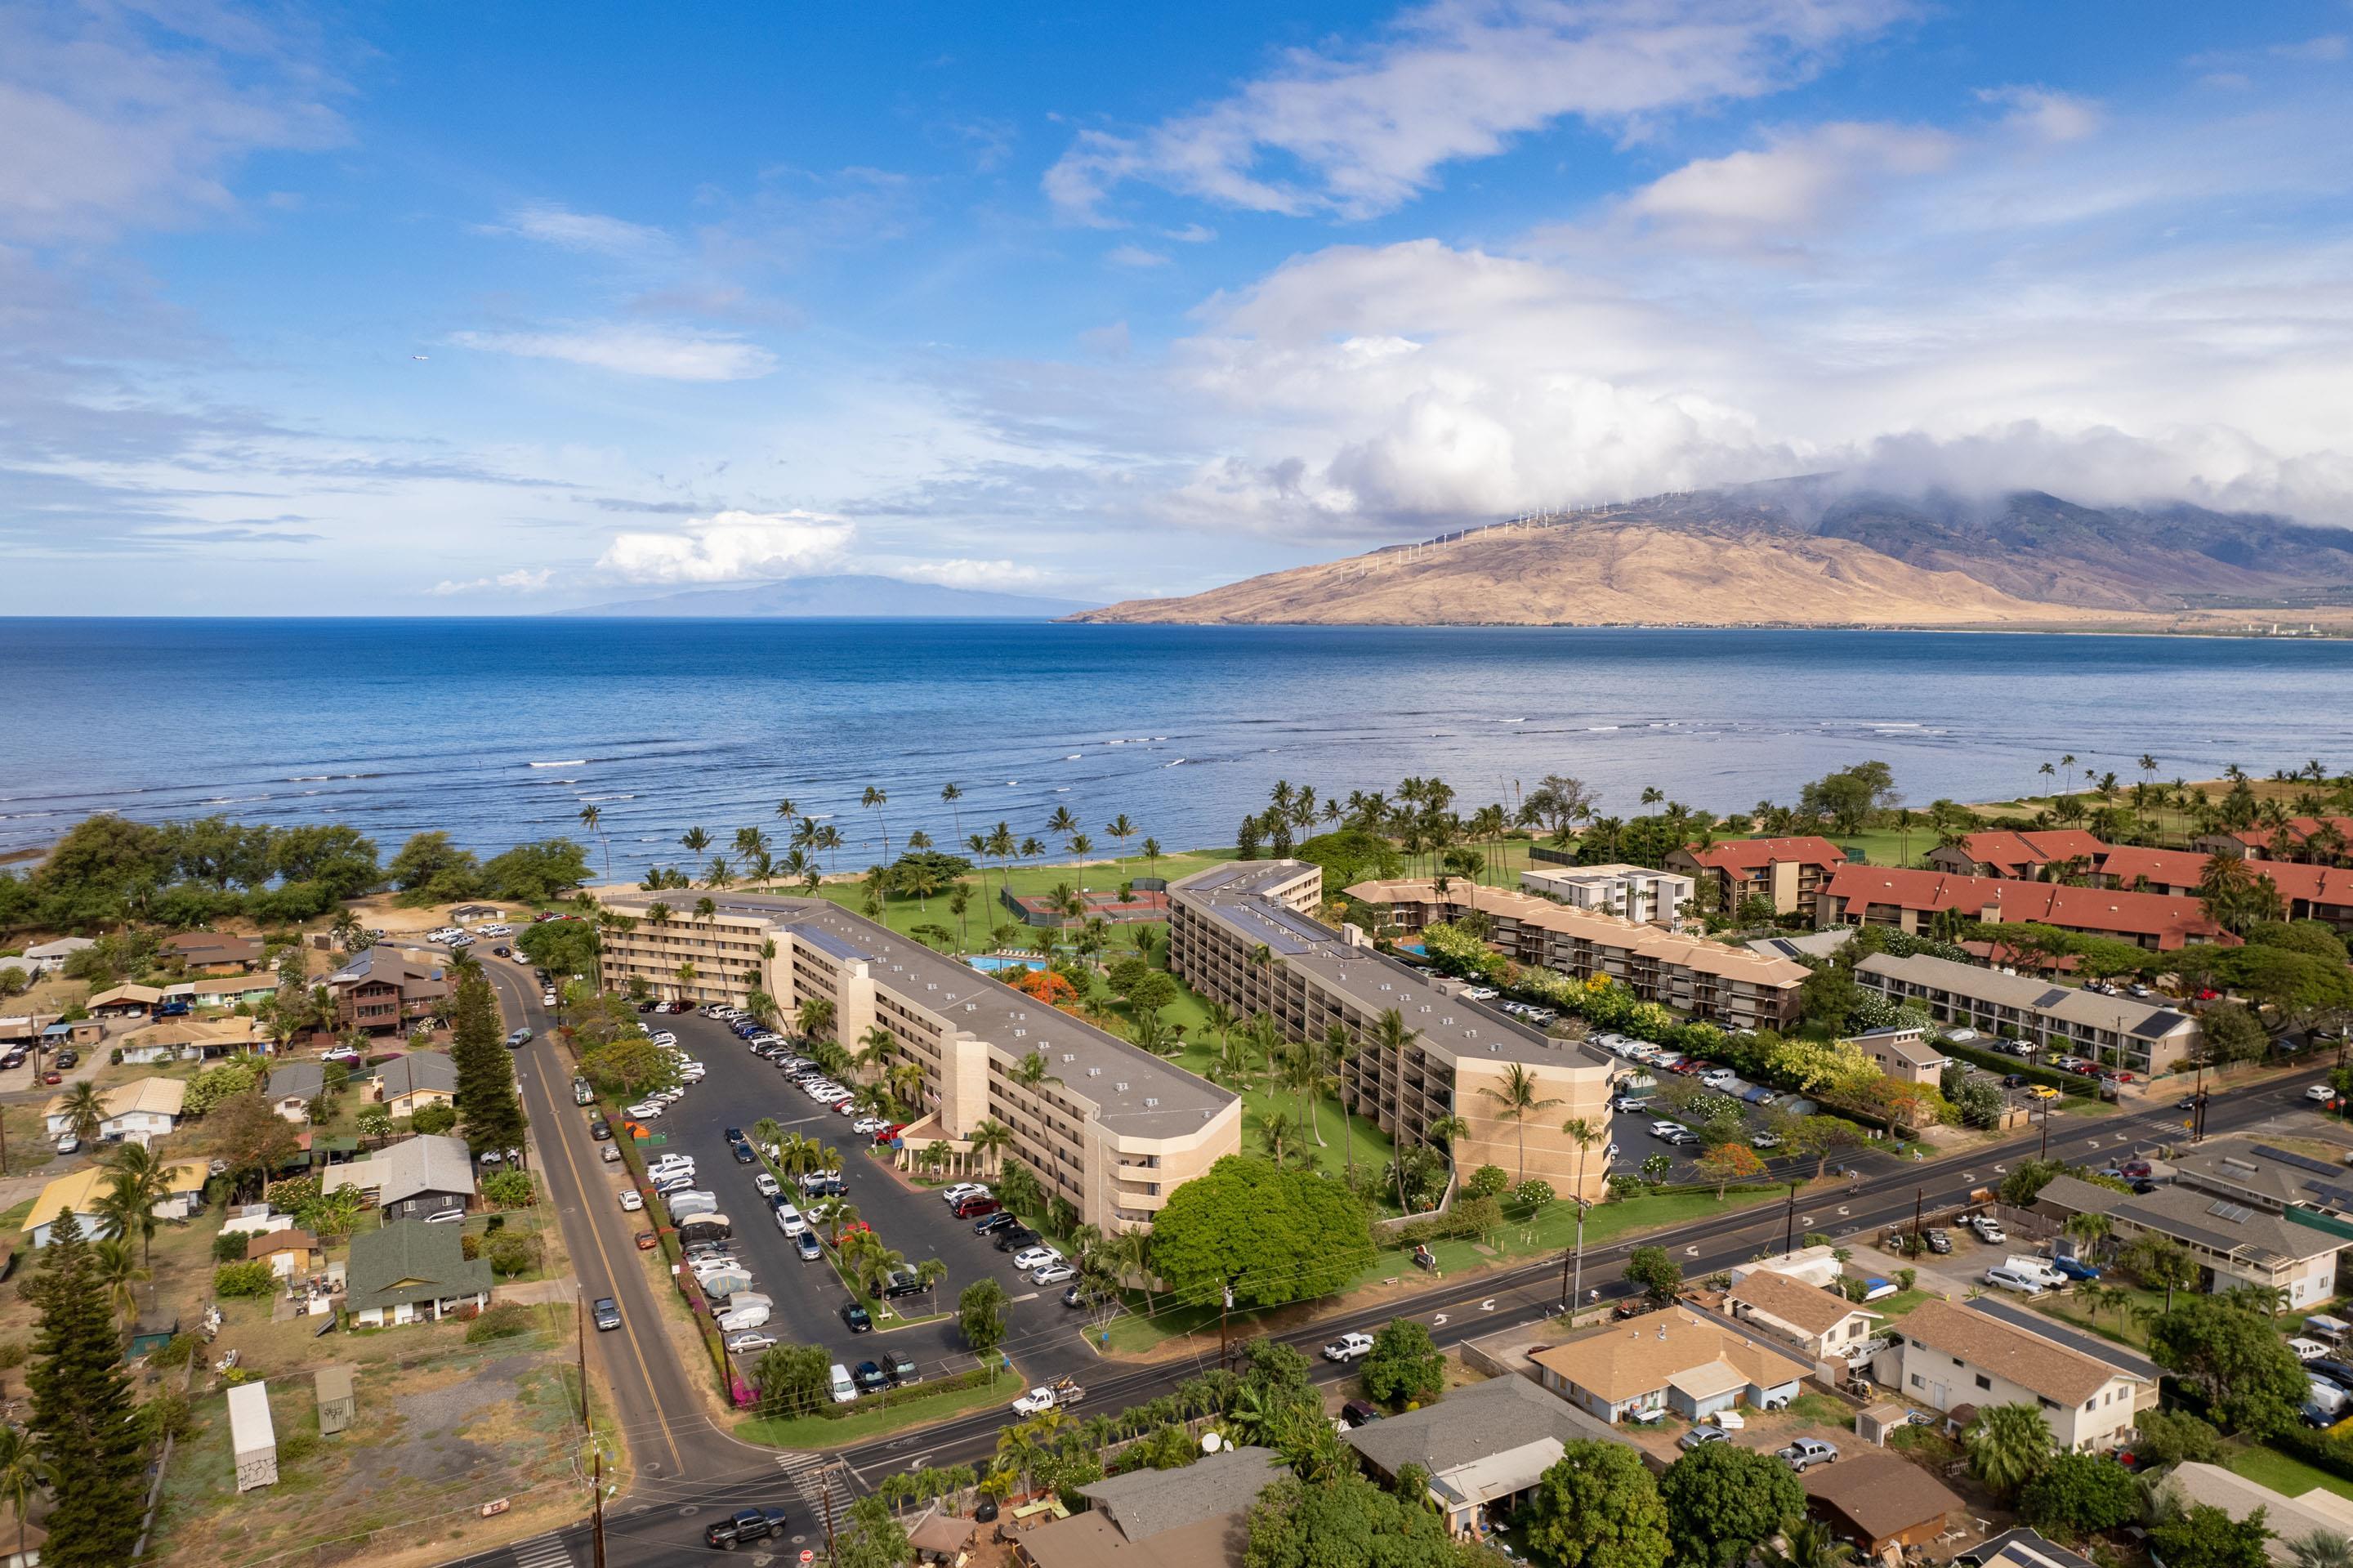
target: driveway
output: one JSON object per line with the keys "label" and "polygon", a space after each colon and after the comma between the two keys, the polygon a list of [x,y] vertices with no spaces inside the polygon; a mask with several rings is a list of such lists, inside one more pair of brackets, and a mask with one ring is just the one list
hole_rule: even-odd
{"label": "driveway", "polygon": [[[651,1153],[678,1150],[696,1159],[697,1187],[712,1192],[732,1223],[739,1255],[775,1306],[766,1331],[786,1341],[824,1346],[847,1365],[872,1357],[883,1344],[913,1356],[928,1376],[969,1368],[969,1354],[953,1320],[852,1335],[839,1314],[851,1298],[828,1261],[803,1263],[753,1184],[763,1166],[737,1164],[723,1135],[729,1126],[749,1130],[762,1117],[841,1150],[846,1199],[890,1247],[913,1263],[936,1255],[949,1266],[936,1296],[940,1309],[953,1312],[957,1293],[980,1277],[995,1277],[1011,1298],[1006,1349],[1034,1379],[1083,1371],[1094,1359],[1082,1340],[1080,1316],[1060,1306],[1060,1287],[1040,1289],[1013,1269],[1008,1257],[951,1214],[935,1192],[907,1184],[863,1150],[867,1140],[851,1131],[852,1120],[808,1100],[787,1076],[756,1055],[722,1022],[691,1013],[647,1018],[649,1027],[669,1029],[708,1075],[651,1126],[667,1139]],[[910,1312],[925,1314],[927,1298],[918,1295],[902,1302]]]}

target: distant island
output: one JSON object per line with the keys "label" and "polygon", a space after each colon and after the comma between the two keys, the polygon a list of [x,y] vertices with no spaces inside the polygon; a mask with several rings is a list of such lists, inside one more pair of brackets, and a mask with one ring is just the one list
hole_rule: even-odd
{"label": "distant island", "polygon": [[957,588],[877,575],[834,575],[764,582],[732,588],[698,589],[553,612],[568,617],[736,619],[767,618],[1060,619],[1085,609],[1082,603],[981,589]]}
{"label": "distant island", "polygon": [[2225,514],[2179,503],[2140,509],[2085,507],[2032,491],[1974,500],[1941,495],[1908,499],[1842,488],[1835,475],[1657,496],[1613,505],[1536,514],[1334,561],[1277,571],[1188,596],[1125,601],[1071,617],[1082,621],[1216,624],[1790,626],[2341,635],[2353,630],[2353,530],[2311,527],[2269,514]]}

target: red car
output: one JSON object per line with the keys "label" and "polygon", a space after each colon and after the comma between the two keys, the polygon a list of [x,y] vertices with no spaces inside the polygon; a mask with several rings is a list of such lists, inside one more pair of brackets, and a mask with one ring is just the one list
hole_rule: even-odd
{"label": "red car", "polygon": [[984,1196],[965,1199],[953,1208],[954,1216],[960,1220],[971,1220],[1001,1212],[1002,1204],[993,1197]]}

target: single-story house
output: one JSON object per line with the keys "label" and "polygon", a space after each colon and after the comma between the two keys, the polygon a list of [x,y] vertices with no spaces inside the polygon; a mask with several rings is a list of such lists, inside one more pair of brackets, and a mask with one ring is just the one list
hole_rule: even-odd
{"label": "single-story house", "polygon": [[2080,1213],[2106,1214],[2114,1239],[2124,1244],[2147,1234],[2167,1236],[2188,1249],[2200,1272],[2199,1287],[2216,1293],[2244,1283],[2284,1291],[2288,1307],[2309,1309],[2334,1298],[2337,1255],[2352,1243],[2337,1232],[2298,1218],[2307,1211],[2293,1208],[2272,1213],[2252,1203],[2177,1184],[2142,1194],[2120,1192],[2064,1175],[2045,1185],[2034,1206],[2038,1212],[2063,1221]]}
{"label": "single-story house", "polygon": [[2052,1543],[2031,1528],[2020,1527],[1991,1538],[1957,1554],[1953,1561],[1963,1568],[2095,1568],[2089,1560]]}
{"label": "single-story house", "polygon": [[58,1015],[48,1013],[27,1013],[0,1017],[0,1044],[20,1044],[28,1046],[41,1042],[48,1028],[58,1021]]}
{"label": "single-story house", "polygon": [[1748,1274],[1761,1269],[1775,1272],[1817,1287],[1831,1288],[1845,1272],[1834,1247],[1819,1244],[1733,1266],[1728,1272],[1733,1284],[1738,1285]]}
{"label": "single-story house", "polygon": [[74,954],[96,947],[96,939],[68,936],[48,942],[28,946],[25,950],[25,958],[50,968],[62,967]]}
{"label": "single-story house", "polygon": [[331,1193],[347,1186],[358,1188],[385,1211],[387,1220],[419,1220],[446,1210],[465,1210],[476,1192],[474,1162],[464,1140],[447,1135],[417,1135],[376,1150],[362,1160],[328,1167],[322,1175],[322,1192]]}
{"label": "single-story house", "polygon": [[1592,1415],[1613,1424],[1629,1414],[1671,1409],[1694,1421],[1744,1403],[1756,1407],[1793,1400],[1811,1368],[1772,1337],[1678,1305],[1596,1330],[1532,1355],[1540,1384]]}
{"label": "single-story house", "polygon": [[2237,1521],[2259,1509],[2266,1510],[2266,1523],[2274,1536],[2263,1544],[2273,1562],[2284,1567],[2296,1562],[2292,1545],[2317,1532],[2338,1537],[2353,1536],[2353,1502],[2317,1485],[2295,1496],[2285,1495],[2219,1466],[2186,1461],[2175,1465],[2158,1483],[2158,1489],[2182,1506],[2201,1505],[2218,1508]]}
{"label": "single-story house", "polygon": [[270,1037],[259,1019],[243,1016],[176,1017],[136,1031],[123,1037],[122,1049],[125,1065],[145,1065],[177,1060],[203,1060],[265,1052],[271,1045]]}
{"label": "single-story house", "polygon": [[1963,1499],[1920,1465],[1883,1447],[1871,1447],[1826,1466],[1811,1467],[1799,1478],[1806,1493],[1808,1510],[1841,1538],[1855,1542],[1865,1558],[1881,1556],[1889,1547],[1924,1546],[1943,1531],[1949,1517],[1966,1508]]}
{"label": "single-story house", "polygon": [[1183,1468],[1166,1471],[1145,1469],[1106,1478],[1078,1489],[1090,1501],[1085,1511],[1029,1530],[1017,1538],[1015,1561],[1027,1568],[1218,1568],[1221,1563],[1240,1568],[1246,1542],[1246,1515],[1262,1489],[1289,1472],[1269,1449],[1245,1446],[1208,1456]]}
{"label": "single-story house", "polygon": [[306,1230],[289,1228],[253,1237],[246,1246],[247,1262],[265,1261],[270,1264],[273,1275],[280,1278],[310,1274],[322,1266],[325,1256],[318,1237]]}
{"label": "single-story house", "polygon": [[265,972],[252,975],[242,974],[204,977],[190,983],[189,992],[192,1005],[201,1010],[228,1009],[240,1005],[253,1006],[274,997],[277,988],[275,978]]}
{"label": "single-story house", "polygon": [[499,907],[479,903],[456,906],[450,911],[451,918],[462,924],[479,921],[496,922],[501,918],[501,911]]}
{"label": "single-story house", "polygon": [[324,1092],[324,1066],[321,1062],[303,1061],[288,1063],[274,1069],[269,1075],[266,1094],[273,1109],[284,1118],[301,1125],[310,1119],[310,1105]]}
{"label": "single-story house", "polygon": [[493,1284],[488,1261],[464,1259],[459,1227],[406,1220],[353,1235],[347,1268],[346,1310],[354,1328],[371,1328],[437,1320],[470,1307],[479,1308],[489,1305]]}
{"label": "single-story house", "polygon": [[162,991],[157,988],[133,983],[125,983],[97,993],[89,1000],[88,1008],[95,1015],[102,1017],[142,1017],[149,1014],[162,999]]}
{"label": "single-story house", "polygon": [[158,946],[165,959],[177,959],[190,974],[223,974],[248,972],[261,961],[265,945],[259,938],[192,930],[165,937]]}
{"label": "single-story house", "polygon": [[1428,1498],[1445,1516],[1451,1534],[1483,1540],[1490,1524],[1490,1510],[1502,1510],[1537,1484],[1545,1471],[1560,1459],[1567,1443],[1589,1438],[1591,1431],[1562,1401],[1525,1377],[1507,1376],[1453,1390],[1434,1404],[1345,1432],[1341,1439],[1358,1453],[1366,1467],[1385,1484],[1392,1484],[1407,1465],[1419,1466],[1429,1474]]}
{"label": "single-story house", "polygon": [[[72,1212],[86,1238],[94,1234],[100,1202],[107,1191],[111,1173],[105,1166],[90,1164],[48,1182],[35,1201],[22,1228],[31,1248],[48,1245],[54,1226],[66,1212]],[[181,1161],[167,1168],[171,1194],[154,1204],[152,1212],[159,1218],[176,1221],[187,1219],[200,1204],[207,1171],[203,1161]]]}
{"label": "single-story house", "polygon": [[0,1501],[0,1568],[39,1568],[48,1534],[41,1525],[28,1522],[20,1526],[13,1505]]}
{"label": "single-story house", "polygon": [[221,1227],[221,1233],[257,1235],[266,1234],[292,1226],[293,1221],[290,1215],[275,1212],[268,1203],[253,1203],[239,1206],[232,1210]]}
{"label": "single-story house", "polygon": [[2040,1408],[2061,1451],[2101,1452],[2114,1447],[2135,1424],[2137,1405],[2155,1395],[2152,1380],[2089,1352],[2057,1330],[2031,1329],[1992,1312],[1946,1301],[1928,1301],[1888,1328],[1890,1345],[1873,1361],[1873,1380],[1937,1411],[2024,1403]]}
{"label": "single-story house", "polygon": [[[101,1091],[103,1116],[99,1127],[99,1138],[107,1142],[128,1140],[143,1143],[174,1131],[183,1110],[186,1087],[185,1080],[151,1076]],[[66,1096],[53,1096],[44,1109],[46,1131],[54,1139],[72,1128],[72,1117],[65,1110]]]}
{"label": "single-story house", "polygon": [[1788,1340],[1817,1361],[1841,1356],[1868,1339],[1882,1316],[1848,1300],[1845,1296],[1762,1267],[1747,1273],[1727,1296],[1727,1311],[1736,1321],[1749,1324]]}
{"label": "single-story house", "polygon": [[375,1096],[396,1117],[409,1116],[425,1106],[455,1104],[457,1075],[453,1061],[447,1054],[417,1050],[386,1061],[377,1067]]}

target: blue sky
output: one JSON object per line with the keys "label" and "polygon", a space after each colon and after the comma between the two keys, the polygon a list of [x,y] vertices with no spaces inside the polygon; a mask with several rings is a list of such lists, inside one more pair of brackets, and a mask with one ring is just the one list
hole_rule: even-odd
{"label": "blue sky", "polygon": [[1514,511],[1833,468],[1894,486],[2036,486],[2096,503],[2172,497],[2353,522],[2353,303],[2347,4],[1936,5],[1890,0],[1613,0],[1594,4],[1127,7],[51,5],[0,2],[0,538],[17,613],[511,613],[844,568],[1090,600],[1193,588]]}

